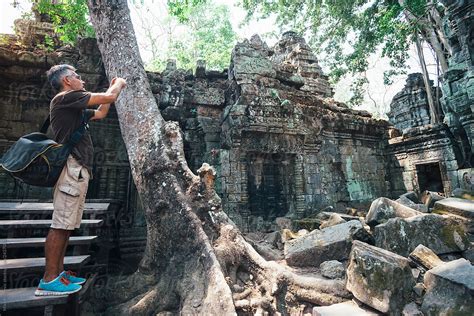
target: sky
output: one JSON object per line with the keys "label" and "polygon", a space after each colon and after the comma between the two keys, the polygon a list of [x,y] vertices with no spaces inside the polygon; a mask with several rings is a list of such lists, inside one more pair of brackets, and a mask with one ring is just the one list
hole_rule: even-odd
{"label": "sky", "polygon": [[[388,59],[384,58],[380,58],[374,55],[369,60],[369,68],[367,72],[369,82],[363,103],[357,108],[367,110],[372,113],[377,117],[384,117],[389,108],[389,105],[394,95],[402,89],[405,85],[406,75],[396,77],[393,84],[389,86],[383,85],[383,71],[389,68]],[[244,10],[237,6],[238,0],[214,0],[215,3],[229,5],[231,17],[231,22],[234,30],[240,39],[249,38],[255,33],[264,34],[278,29],[274,26],[275,18],[271,17],[265,20],[253,21],[246,25],[241,25],[244,19],[246,14]],[[146,39],[140,30],[139,24],[145,19],[153,22],[154,16],[161,14],[167,8],[160,4],[163,0],[144,0],[149,10],[153,11],[153,13],[148,14],[146,10],[131,10],[131,15],[137,35],[137,41],[144,45],[140,45],[142,58],[146,63],[151,58],[150,54],[145,48]],[[28,11],[31,3],[27,0],[16,0],[19,4],[19,8],[14,8],[11,4],[14,0],[0,0],[0,33],[13,33],[13,21],[21,16],[21,11]],[[333,87],[335,92],[334,98],[339,101],[347,102],[351,95],[350,90],[351,77],[346,77]],[[409,72],[422,72],[414,48],[410,52],[410,57],[408,64],[410,68]],[[434,78],[435,70],[433,58],[429,50],[425,48],[425,56],[427,57],[428,68],[432,78]],[[277,39],[267,38],[267,44],[271,47]]]}

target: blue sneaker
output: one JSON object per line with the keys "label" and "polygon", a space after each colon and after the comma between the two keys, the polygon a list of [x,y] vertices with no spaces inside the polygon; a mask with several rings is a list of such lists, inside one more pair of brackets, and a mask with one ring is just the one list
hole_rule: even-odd
{"label": "blue sneaker", "polygon": [[75,272],[68,270],[70,271],[64,271],[59,275],[62,276],[63,276],[72,283],[81,285],[85,283],[86,281],[86,279],[85,278],[77,277]]}
{"label": "blue sneaker", "polygon": [[60,274],[57,278],[49,282],[45,282],[41,278],[40,283],[35,293],[36,296],[58,296],[71,294],[77,292],[81,290],[82,286],[77,284],[72,283]]}

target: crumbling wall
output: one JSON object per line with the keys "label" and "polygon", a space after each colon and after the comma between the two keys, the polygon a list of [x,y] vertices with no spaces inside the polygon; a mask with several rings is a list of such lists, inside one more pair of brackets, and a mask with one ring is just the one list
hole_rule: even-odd
{"label": "crumbling wall", "polygon": [[446,6],[446,14],[444,18],[444,28],[447,38],[452,49],[451,56],[448,60],[448,69],[443,76],[442,87],[443,96],[441,101],[445,118],[444,122],[448,125],[451,132],[455,135],[463,149],[463,161],[460,162],[460,167],[474,167],[474,55],[474,3],[471,1],[443,1]]}
{"label": "crumbling wall", "polygon": [[[430,113],[427,96],[426,89],[424,85],[423,77],[421,73],[414,73],[409,74],[404,88],[394,96],[390,104],[390,111],[387,113],[389,120],[397,129],[402,130],[414,127],[426,125],[430,123]],[[433,87],[433,83],[431,80],[430,85],[432,88],[432,95],[437,95],[435,90]]]}
{"label": "crumbling wall", "polygon": [[[303,38],[292,32],[287,32],[272,50],[257,36],[238,44],[233,51],[229,75],[230,93],[227,98],[222,120],[222,143],[219,179],[222,187],[221,193],[226,211],[244,230],[259,230],[272,229],[276,218],[282,216],[302,218],[330,204],[342,208],[356,202],[367,202],[377,196],[388,194],[390,190],[387,185],[387,161],[384,151],[388,125],[386,121],[372,119],[369,113],[350,109],[346,106],[331,99],[332,91],[328,82],[317,63],[316,58]],[[270,182],[277,188],[268,188]]]}
{"label": "crumbling wall", "polygon": [[[257,36],[238,44],[234,49],[229,70],[208,72],[204,61],[199,61],[195,71],[178,69],[172,60],[163,73],[149,73],[151,88],[164,119],[178,121],[184,134],[186,157],[191,168],[196,171],[204,161],[215,166],[218,172],[217,188],[227,212],[243,230],[266,230],[275,228],[275,219],[279,217],[304,218],[329,205],[341,210],[346,207],[368,202],[379,196],[389,196],[415,189],[418,172],[416,159],[425,162],[443,158],[443,180],[449,188],[456,186],[457,167],[455,150],[451,148],[449,133],[437,129],[427,134],[423,129],[388,141],[388,134],[391,129],[387,121],[373,119],[368,112],[349,109],[346,105],[334,101],[332,89],[315,56],[303,38],[292,32],[287,32],[274,47],[270,48]],[[107,83],[94,40],[82,40],[77,47],[64,47],[47,53],[10,45],[1,47],[0,72],[7,81],[0,95],[5,118],[0,126],[4,150],[21,135],[36,130],[46,115],[52,93],[46,83],[44,73],[52,64],[69,63],[75,66],[88,84],[86,88],[97,91],[106,88]],[[139,204],[130,176],[126,152],[120,136],[117,117],[113,109],[107,119],[91,123],[91,133],[95,147],[94,180],[90,183],[89,198],[119,198],[133,208]],[[19,197],[19,192],[13,192],[13,183],[5,181],[1,196],[9,198]],[[30,189],[27,197],[51,197],[40,190]],[[432,145],[427,152],[417,141]],[[417,153],[409,157],[406,152]]]}

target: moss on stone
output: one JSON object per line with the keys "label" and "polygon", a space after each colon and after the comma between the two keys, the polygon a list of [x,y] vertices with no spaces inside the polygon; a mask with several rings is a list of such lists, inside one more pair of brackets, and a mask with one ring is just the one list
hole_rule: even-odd
{"label": "moss on stone", "polygon": [[305,229],[309,231],[311,231],[315,229],[318,229],[321,223],[321,220],[312,218],[305,218],[303,219],[294,221],[294,225],[296,230]]}
{"label": "moss on stone", "polygon": [[[463,228],[459,225],[447,225],[441,228],[441,233],[442,239],[447,246],[451,248],[459,248],[458,243],[456,243],[454,234],[457,233],[462,239],[463,244],[467,245],[468,241]],[[463,250],[465,249],[461,249],[459,250]]]}
{"label": "moss on stone", "polygon": [[474,195],[467,193],[465,193],[461,195],[461,198],[469,200],[473,200],[474,202]]}
{"label": "moss on stone", "polygon": [[450,212],[444,209],[433,209],[432,213],[434,214],[443,215],[447,215],[451,214]]}

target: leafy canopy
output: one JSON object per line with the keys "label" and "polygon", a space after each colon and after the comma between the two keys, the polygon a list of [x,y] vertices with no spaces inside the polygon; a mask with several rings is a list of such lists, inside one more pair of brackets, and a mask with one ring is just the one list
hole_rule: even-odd
{"label": "leafy canopy", "polygon": [[[229,66],[231,50],[237,38],[236,34],[233,30],[230,21],[230,14],[226,5],[215,5],[203,0],[167,0],[168,11],[173,18],[186,27],[186,31],[179,34],[170,34],[167,45],[153,45],[163,47],[147,67],[150,70],[162,70],[166,64],[166,60],[170,58],[176,59],[179,67],[186,68],[194,68],[198,59],[205,59],[209,69],[222,69]],[[33,4],[34,9],[40,13],[48,16],[55,27],[61,41],[66,44],[75,44],[79,37],[94,37],[94,30],[89,21],[87,0],[63,0],[56,2],[49,0],[30,0]],[[136,5],[143,4],[144,0],[132,0]]]}
{"label": "leafy canopy", "polygon": [[167,50],[163,50],[161,56],[151,62],[148,68],[152,70],[162,70],[166,64],[166,60],[170,58],[176,59],[178,67],[186,69],[191,69],[195,67],[197,60],[202,59],[206,60],[207,69],[222,69],[228,67],[230,60],[231,51],[237,39],[237,35],[233,30],[230,21],[230,15],[228,7],[224,5],[216,5],[196,1],[193,5],[187,6],[185,10],[180,6],[176,6],[169,2],[170,11],[180,15],[176,17],[185,27],[180,33],[170,37]]}
{"label": "leafy canopy", "polygon": [[34,6],[39,13],[48,15],[55,27],[55,31],[59,34],[59,38],[63,43],[70,44],[76,43],[78,37],[94,37],[94,30],[88,19],[88,13],[87,0],[64,0],[56,4],[49,0],[38,0],[40,1],[31,0],[36,4]]}
{"label": "leafy canopy", "polygon": [[[363,74],[368,68],[368,57],[373,54],[381,52],[382,56],[389,57],[392,68],[384,73],[385,84],[390,84],[390,78],[395,74],[405,73],[409,48],[416,30],[423,27],[419,22],[405,19],[405,12],[409,12],[416,17],[421,17],[426,15],[431,6],[436,5],[437,0],[410,0],[400,1],[403,6],[396,0],[264,0],[241,0],[240,4],[248,13],[247,19],[254,18],[265,18],[276,14],[277,23],[282,30],[292,29],[304,35],[317,54],[323,56],[323,60],[330,70],[331,80],[337,81],[347,74]],[[360,103],[362,96],[361,87],[367,82],[365,78],[361,77],[354,81],[354,96],[350,103]]]}

